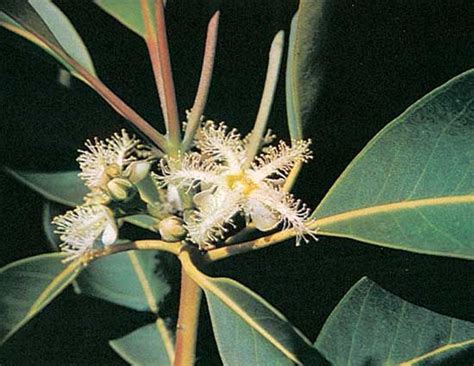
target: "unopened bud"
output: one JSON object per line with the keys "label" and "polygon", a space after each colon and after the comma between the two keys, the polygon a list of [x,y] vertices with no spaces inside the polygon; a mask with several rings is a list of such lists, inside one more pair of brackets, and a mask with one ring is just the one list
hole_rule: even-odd
{"label": "unopened bud", "polygon": [[135,184],[143,180],[149,173],[151,165],[150,162],[142,160],[143,161],[137,161],[130,163],[125,172],[125,175],[131,182]]}
{"label": "unopened bud", "polygon": [[115,178],[107,183],[107,187],[110,194],[113,199],[117,201],[123,201],[131,197],[135,189],[133,184],[129,180],[121,178]]}
{"label": "unopened bud", "polygon": [[160,221],[158,228],[159,228],[159,232],[163,240],[173,242],[181,240],[185,238],[187,233],[183,225],[183,220],[175,216],[170,216]]}

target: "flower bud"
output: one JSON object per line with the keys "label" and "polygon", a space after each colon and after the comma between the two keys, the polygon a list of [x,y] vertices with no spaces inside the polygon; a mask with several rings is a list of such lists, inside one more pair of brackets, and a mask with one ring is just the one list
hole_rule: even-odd
{"label": "flower bud", "polygon": [[185,238],[187,233],[185,228],[184,228],[182,219],[175,216],[170,216],[160,221],[158,226],[159,232],[163,240],[173,242],[181,240]]}
{"label": "flower bud", "polygon": [[131,197],[135,191],[135,187],[129,180],[121,178],[115,178],[107,183],[107,187],[111,197],[117,201],[123,201]]}
{"label": "flower bud", "polygon": [[135,161],[133,162],[126,168],[125,175],[130,181],[131,182],[135,184],[139,182],[145,178],[149,173],[151,165],[150,162],[142,160],[143,161]]}

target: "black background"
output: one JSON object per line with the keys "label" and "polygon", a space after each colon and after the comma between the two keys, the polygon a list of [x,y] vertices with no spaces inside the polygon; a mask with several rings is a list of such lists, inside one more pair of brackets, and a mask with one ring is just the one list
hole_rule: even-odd
{"label": "black background", "polygon": [[[306,132],[313,140],[314,160],[309,163],[295,189],[295,193],[314,208],[348,163],[380,129],[423,95],[472,66],[474,58],[474,39],[472,26],[473,6],[471,1],[334,1],[323,56],[326,72],[318,104]],[[210,269],[211,273],[237,279],[261,295],[280,310],[313,341],[328,315],[347,290],[363,276],[367,276],[385,288],[409,301],[446,315],[474,321],[473,267],[469,261],[421,255],[382,248],[350,240],[321,237],[319,242],[296,247],[291,242],[221,262]],[[75,167],[76,150],[91,136],[106,137],[126,124],[99,96],[75,79],[70,90],[56,84],[57,68],[47,55],[2,29],[0,33],[0,109],[1,163],[14,168],[45,170],[71,169]],[[242,1],[225,0],[221,2],[222,13],[215,71],[206,114],[210,119],[223,120],[247,133],[254,121],[264,80],[268,50],[273,34],[280,29],[286,30],[298,3],[278,0]],[[69,289],[7,342],[0,352],[0,363],[4,365],[125,364],[107,345],[107,340],[119,337],[149,322],[151,317],[97,300],[77,296]],[[88,1],[56,1],[76,27],[87,45],[102,80],[127,101],[146,118],[161,126],[161,118],[146,50],[143,41]],[[180,113],[191,106],[199,76],[203,44],[209,11],[208,2],[193,0],[169,0],[167,12],[168,31]],[[0,225],[1,233],[0,261],[2,265],[17,259],[47,251],[48,247],[41,226],[42,198],[2,173],[0,177]],[[219,361],[205,310],[198,348],[198,365],[218,365]],[[284,137],[286,118],[283,83],[280,83],[270,122],[271,127]],[[171,293],[164,309],[165,316],[175,312],[177,293]]]}

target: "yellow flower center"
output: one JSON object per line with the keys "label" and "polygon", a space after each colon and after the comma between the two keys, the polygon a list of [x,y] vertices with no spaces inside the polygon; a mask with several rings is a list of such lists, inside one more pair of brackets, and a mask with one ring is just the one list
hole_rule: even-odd
{"label": "yellow flower center", "polygon": [[237,173],[239,174],[232,174],[228,175],[225,177],[228,188],[231,189],[241,188],[242,192],[243,195],[247,197],[254,189],[258,188],[258,186],[242,172]]}
{"label": "yellow flower center", "polygon": [[115,163],[111,163],[106,167],[105,172],[106,173],[108,177],[113,178],[119,177],[121,173],[121,169],[119,165]]}

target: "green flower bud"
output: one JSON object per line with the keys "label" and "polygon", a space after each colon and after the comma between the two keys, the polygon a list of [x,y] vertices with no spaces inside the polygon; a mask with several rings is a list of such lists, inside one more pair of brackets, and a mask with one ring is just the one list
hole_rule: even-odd
{"label": "green flower bud", "polygon": [[143,180],[149,173],[151,165],[150,162],[142,160],[143,161],[135,161],[131,163],[130,164],[126,169],[125,171],[125,175],[131,182],[135,184]]}
{"label": "green flower bud", "polygon": [[187,232],[183,225],[183,220],[175,216],[170,216],[160,221],[158,226],[159,232],[163,240],[167,241],[172,242],[178,241],[184,239],[186,236]]}
{"label": "green flower bud", "polygon": [[111,197],[117,201],[124,201],[132,197],[136,191],[134,186],[129,180],[121,178],[114,178],[107,183],[107,187]]}

